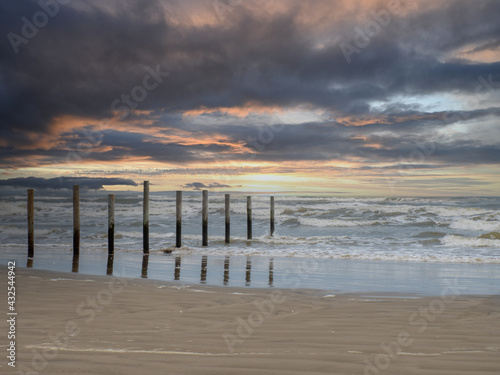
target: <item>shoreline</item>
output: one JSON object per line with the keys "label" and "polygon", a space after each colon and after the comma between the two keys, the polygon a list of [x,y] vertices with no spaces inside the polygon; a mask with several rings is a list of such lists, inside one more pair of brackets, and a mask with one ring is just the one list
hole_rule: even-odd
{"label": "shoreline", "polygon": [[[16,272],[18,319],[17,370],[56,374],[134,374],[147,371],[152,374],[289,374],[295,372],[303,374],[372,374],[383,373],[440,374],[496,374],[500,369],[498,338],[500,334],[500,296],[466,296],[452,291],[447,296],[387,295],[364,293],[331,294],[320,290],[243,288],[200,285],[180,285],[158,280],[146,280],[76,274],[18,268]],[[7,279],[6,266],[0,273],[4,285]]]}
{"label": "shoreline", "polygon": [[[397,262],[393,261],[348,259],[320,259],[301,257],[228,256],[214,255],[207,251],[207,255],[178,252],[173,254],[151,253],[145,258],[142,253],[128,252],[120,252],[115,254],[111,263],[106,252],[82,252],[76,265],[70,252],[60,253],[36,253],[31,266],[35,269],[52,271],[75,272],[85,275],[115,275],[140,279],[148,279],[186,284],[252,288],[281,288],[286,289],[295,288],[325,290],[336,294],[343,293],[381,292],[409,294],[438,295],[450,284],[457,284],[464,294],[477,295],[493,295],[500,294],[500,264],[480,263]],[[6,264],[7,260],[15,260],[20,267],[27,267],[27,259],[25,253],[12,251],[3,254],[0,264]]]}

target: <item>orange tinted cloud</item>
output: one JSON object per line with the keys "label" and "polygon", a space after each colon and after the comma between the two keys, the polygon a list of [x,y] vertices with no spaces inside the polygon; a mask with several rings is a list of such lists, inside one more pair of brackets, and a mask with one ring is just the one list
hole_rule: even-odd
{"label": "orange tinted cloud", "polygon": [[185,111],[182,117],[197,116],[205,114],[209,114],[217,112],[231,115],[232,116],[243,118],[247,117],[250,114],[270,114],[278,112],[281,113],[284,111],[281,107],[273,106],[266,106],[256,103],[251,102],[239,107],[219,107],[215,108],[199,107],[201,108]]}

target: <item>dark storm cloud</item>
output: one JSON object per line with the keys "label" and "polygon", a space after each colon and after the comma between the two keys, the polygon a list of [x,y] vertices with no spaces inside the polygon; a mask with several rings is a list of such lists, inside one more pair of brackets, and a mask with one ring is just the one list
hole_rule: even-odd
{"label": "dark storm cloud", "polygon": [[185,188],[191,188],[195,190],[200,190],[207,187],[204,183],[198,182],[192,182],[194,183],[189,183],[182,186]]}
{"label": "dark storm cloud", "polygon": [[200,182],[192,182],[194,183],[189,183],[182,186],[184,188],[189,188],[187,189],[193,188],[191,189],[200,191],[198,190],[213,188],[230,188],[231,186],[223,184],[217,183],[212,183],[208,185],[205,184]]}
{"label": "dark storm cloud", "polygon": [[[289,106],[302,105],[339,112],[349,116],[378,116],[372,105],[375,100],[389,105],[382,113],[388,118],[385,124],[368,124],[358,130],[330,122],[288,126],[260,149],[247,145],[257,153],[255,160],[284,161],[362,158],[367,161],[385,161],[409,155],[427,134],[414,134],[431,127],[445,127],[449,124],[422,111],[389,102],[396,96],[454,93],[475,94],[480,76],[500,83],[500,63],[480,63],[453,57],[454,52],[474,45],[470,53],[492,50],[500,43],[500,2],[491,0],[445,2],[405,15],[394,16],[391,23],[372,38],[369,45],[347,63],[338,39],[352,43],[356,26],[365,26],[357,19],[366,19],[372,9],[358,9],[353,17],[342,17],[343,1],[289,2],[288,10],[280,13],[256,12],[242,4],[226,21],[197,25],[195,20],[209,10],[216,19],[211,2],[191,1],[130,0],[103,2],[74,0],[65,5],[59,4],[58,12],[25,44],[19,44],[17,54],[7,36],[11,31],[22,36],[23,16],[30,21],[41,8],[37,1],[28,0],[18,1],[0,1],[0,112],[0,154],[4,168],[16,157],[15,166],[28,165],[30,155],[43,155],[46,164],[63,159],[69,154],[64,147],[38,150],[27,150],[37,139],[37,135],[52,134],[51,121],[65,115],[98,119],[111,118],[113,101],[123,107],[122,94],[129,95],[135,87],[142,86],[151,70],[165,73],[154,89],[146,90],[146,99],[136,104],[138,109],[175,116],[175,112],[189,109],[239,106],[252,102],[263,105]],[[108,151],[90,151],[82,155],[84,160],[113,161],[136,157],[149,157],[154,161],[182,163],[204,160],[248,160],[249,154],[234,153],[230,146],[217,144],[160,143],[149,136],[117,130],[105,134],[101,145],[111,147]],[[498,163],[498,147],[458,141],[440,142],[428,159],[448,163]],[[255,132],[251,125],[237,127],[203,126],[201,131],[207,134],[224,135],[239,143]],[[323,8],[338,11],[340,16],[320,25],[306,26],[298,20],[310,11]],[[165,129],[185,127],[187,121],[163,122],[159,120],[155,124]],[[489,108],[481,114],[472,111],[469,116],[497,116],[499,108]],[[409,114],[430,116],[418,121],[403,120],[401,110]],[[366,136],[367,142],[355,138],[358,134]],[[380,148],[371,147],[369,142],[381,144]]]}
{"label": "dark storm cloud", "polygon": [[[37,1],[3,1],[0,5],[0,33],[3,37],[0,46],[1,64],[0,68],[2,93],[0,112],[2,135],[12,137],[15,130],[28,130],[45,132],[52,118],[63,115],[94,117],[109,117],[111,103],[123,93],[130,91],[133,87],[140,84],[147,73],[146,67],[155,67],[164,60],[157,53],[165,47],[161,38],[156,37],[168,33],[168,27],[163,21],[151,15],[161,11],[154,1],[123,1],[115,13],[107,13],[90,5],[90,11],[79,11],[69,6],[76,4],[59,5],[59,12],[25,44],[19,45],[17,55],[7,37],[11,31],[22,37],[23,18],[30,20],[41,8]],[[23,141],[16,136],[15,141]]]}
{"label": "dark storm cloud", "polygon": [[117,185],[138,186],[135,182],[129,179],[115,178],[98,178],[76,177],[64,177],[45,179],[47,178],[26,177],[28,178],[13,178],[5,180],[0,180],[0,186],[21,187],[43,189],[71,189],[73,185],[78,185],[82,188],[87,189],[102,189],[104,185],[112,186],[113,185]]}

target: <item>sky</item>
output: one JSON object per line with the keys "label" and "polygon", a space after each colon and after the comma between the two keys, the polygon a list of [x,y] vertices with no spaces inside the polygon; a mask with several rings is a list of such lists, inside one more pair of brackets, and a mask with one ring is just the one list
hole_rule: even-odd
{"label": "sky", "polygon": [[500,190],[500,2],[495,0],[391,0],[202,0],[2,0],[0,4],[0,187],[66,188],[76,180],[91,188],[113,190],[140,190],[143,180],[151,181],[152,190],[198,190],[400,196],[496,196]]}

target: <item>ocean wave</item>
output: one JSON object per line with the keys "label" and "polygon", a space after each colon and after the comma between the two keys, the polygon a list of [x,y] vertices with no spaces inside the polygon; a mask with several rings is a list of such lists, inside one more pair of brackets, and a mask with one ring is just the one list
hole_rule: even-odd
{"label": "ocean wave", "polygon": [[[414,262],[445,263],[475,263],[480,264],[487,263],[500,264],[500,257],[484,254],[467,255],[460,252],[432,252],[428,251],[424,253],[417,251],[410,251],[404,252],[383,250],[372,248],[355,249],[346,247],[329,247],[329,248],[307,245],[297,246],[283,246],[270,249],[265,247],[216,247],[210,249],[210,254],[216,255],[233,256],[254,256],[277,257],[294,257],[307,258],[316,261],[313,259],[343,259],[381,261]],[[181,250],[175,250],[183,253],[205,255],[206,251],[199,247],[184,246]],[[421,250],[427,247],[422,244],[420,244]]]}
{"label": "ocean wave", "polygon": [[426,232],[421,232],[411,237],[416,238],[430,238],[437,239],[446,236],[446,233],[435,231],[424,231]]}
{"label": "ocean wave", "polygon": [[486,233],[479,236],[479,238],[483,239],[500,240],[500,233],[498,232],[488,232],[490,233]]}
{"label": "ocean wave", "polygon": [[441,217],[459,217],[475,215],[482,215],[491,213],[491,210],[484,209],[475,207],[461,207],[439,206],[423,206],[427,212],[433,213]]}
{"label": "ocean wave", "polygon": [[302,217],[297,219],[300,224],[305,226],[322,227],[351,227],[366,226],[381,225],[382,223],[376,220],[354,220],[332,219],[328,219],[306,218]]}
{"label": "ocean wave", "polygon": [[475,237],[468,237],[457,235],[447,235],[441,239],[441,243],[446,246],[461,247],[479,247],[496,248],[500,248],[500,241],[494,239],[490,239]]}
{"label": "ocean wave", "polygon": [[482,220],[465,218],[461,218],[452,222],[450,225],[450,228],[462,230],[475,231],[484,231],[489,232],[496,231],[500,231],[500,222],[496,220]]}
{"label": "ocean wave", "polygon": [[282,224],[287,225],[299,225],[300,223],[298,219],[293,217],[289,218],[285,219],[287,220],[282,221]]}

